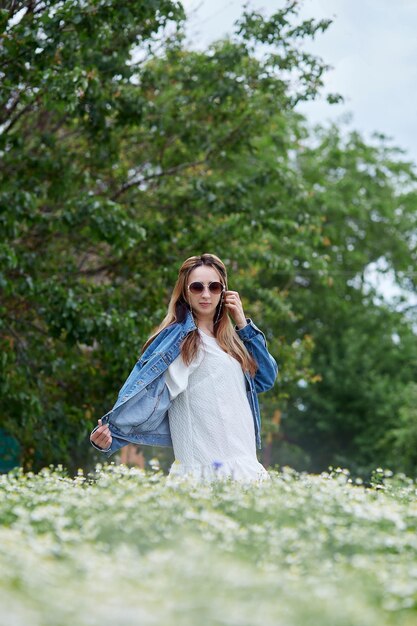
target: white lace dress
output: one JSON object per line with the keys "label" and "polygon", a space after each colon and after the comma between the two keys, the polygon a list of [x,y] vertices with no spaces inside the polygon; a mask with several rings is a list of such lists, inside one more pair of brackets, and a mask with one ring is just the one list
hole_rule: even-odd
{"label": "white lace dress", "polygon": [[254,421],[246,392],[245,377],[238,361],[223,351],[215,339],[200,331],[202,344],[197,357],[189,366],[185,366],[181,354],[169,367],[166,374],[166,381],[172,401],[169,411],[169,422],[175,456],[175,460],[170,469],[168,479],[185,475],[209,481],[219,478],[231,478],[238,481],[249,482],[270,479],[268,472],[257,460]]}

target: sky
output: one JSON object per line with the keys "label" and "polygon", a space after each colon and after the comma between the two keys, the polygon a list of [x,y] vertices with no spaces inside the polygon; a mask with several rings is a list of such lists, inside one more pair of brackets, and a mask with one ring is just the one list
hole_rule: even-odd
{"label": "sky", "polygon": [[[346,99],[343,104],[335,106],[328,105],[324,100],[303,104],[299,109],[314,124],[351,117],[349,126],[362,133],[369,140],[373,132],[380,132],[392,139],[392,144],[405,150],[405,159],[417,162],[417,0],[300,0],[301,16],[305,18],[330,18],[334,21],[326,32],[318,35],[305,49],[320,56],[333,68],[325,78],[324,93],[340,93]],[[246,3],[242,0],[183,0],[189,19],[188,36],[193,45],[203,47],[233,30],[233,23],[241,14]],[[257,9],[263,9],[267,15],[284,5],[284,0],[251,0],[250,7]]]}
{"label": "sky", "polygon": [[[329,105],[324,98],[308,103],[303,103],[298,109],[313,124],[349,119],[346,129],[358,130],[368,142],[376,131],[390,138],[391,145],[405,150],[404,158],[417,164],[417,0],[300,0],[300,18],[332,18],[333,22],[325,33],[320,33],[304,49],[319,56],[333,68],[325,76],[323,93],[340,93],[344,98],[344,104]],[[232,32],[234,23],[242,13],[246,2],[242,0],[181,0],[188,14],[188,40],[193,47],[206,47],[212,41]],[[374,263],[369,269],[369,282],[374,285],[385,299],[389,300],[404,293],[393,283],[393,276],[381,274]],[[267,16],[285,5],[284,0],[250,0],[250,8],[263,10]],[[413,294],[407,294],[413,303],[417,304],[417,297]]]}

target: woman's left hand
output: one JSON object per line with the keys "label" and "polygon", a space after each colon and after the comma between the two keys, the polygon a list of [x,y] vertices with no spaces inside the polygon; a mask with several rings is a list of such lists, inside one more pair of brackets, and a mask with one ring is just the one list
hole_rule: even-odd
{"label": "woman's left hand", "polygon": [[224,292],[224,303],[228,311],[231,315],[235,323],[238,327],[240,329],[247,325],[247,323],[240,297],[238,292],[229,290]]}

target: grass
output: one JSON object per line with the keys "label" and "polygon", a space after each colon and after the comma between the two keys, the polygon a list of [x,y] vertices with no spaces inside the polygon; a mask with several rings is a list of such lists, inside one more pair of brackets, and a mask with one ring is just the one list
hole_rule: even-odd
{"label": "grass", "polygon": [[0,598],[3,608],[0,623],[9,626],[159,625],[177,626],[415,626],[417,618],[417,483],[408,477],[380,469],[375,471],[371,487],[351,480],[348,471],[341,468],[317,475],[296,472],[288,468],[270,473],[273,480],[256,485],[243,485],[229,481],[201,485],[187,480],[168,485],[164,474],[112,465],[98,465],[93,475],[69,477],[61,467],[42,470],[38,475],[16,471],[0,477]]}

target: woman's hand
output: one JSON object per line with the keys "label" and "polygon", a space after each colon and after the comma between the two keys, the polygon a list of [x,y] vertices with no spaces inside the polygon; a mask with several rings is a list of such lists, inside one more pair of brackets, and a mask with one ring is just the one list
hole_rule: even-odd
{"label": "woman's hand", "polygon": [[240,298],[239,293],[235,291],[224,291],[224,303],[228,311],[232,317],[235,323],[238,327],[240,329],[247,325],[247,323],[242,304]]}
{"label": "woman's hand", "polygon": [[98,419],[99,428],[91,435],[90,440],[96,445],[101,448],[106,449],[111,445],[112,441],[112,437],[109,428],[107,424],[103,425],[101,419]]}

